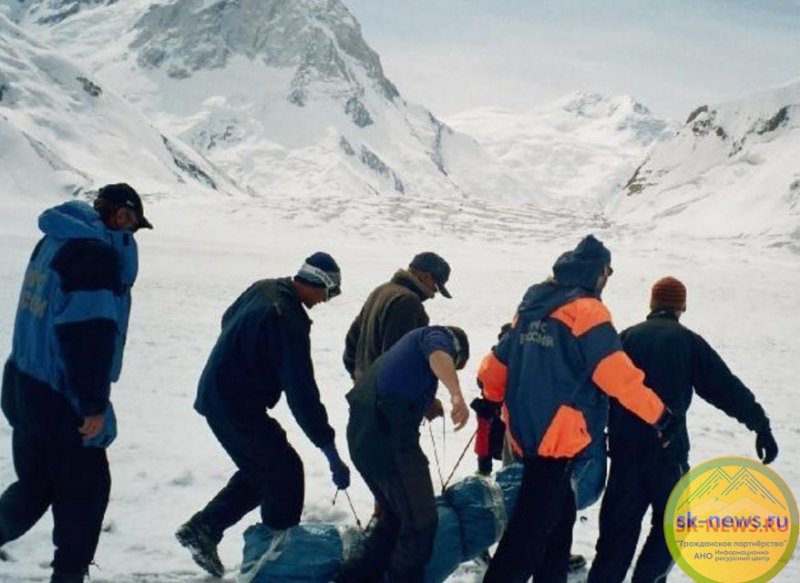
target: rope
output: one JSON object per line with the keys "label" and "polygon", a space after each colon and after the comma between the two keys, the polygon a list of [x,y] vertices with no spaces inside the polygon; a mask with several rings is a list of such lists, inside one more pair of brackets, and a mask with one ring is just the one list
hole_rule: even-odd
{"label": "rope", "polygon": [[456,470],[460,464],[477,434],[477,428],[473,433],[471,437],[465,447],[458,459],[453,469],[449,475],[447,479],[443,484],[442,489],[443,493],[452,478]]}
{"label": "rope", "polygon": [[[345,495],[349,504],[351,511],[355,519],[357,525],[359,529],[363,532],[364,528],[358,516],[354,506],[347,490],[344,490]],[[335,506],[337,497],[340,490],[337,489],[331,504]]]}
{"label": "rope", "polygon": [[440,482],[442,485],[442,491],[444,491],[444,482],[438,455],[438,452],[435,441],[431,424],[430,420],[428,423],[429,432],[433,447],[434,455]]}
{"label": "rope", "polygon": [[446,427],[445,416],[443,412],[442,417],[442,446],[443,450],[442,459],[442,463],[445,464],[446,462]]}

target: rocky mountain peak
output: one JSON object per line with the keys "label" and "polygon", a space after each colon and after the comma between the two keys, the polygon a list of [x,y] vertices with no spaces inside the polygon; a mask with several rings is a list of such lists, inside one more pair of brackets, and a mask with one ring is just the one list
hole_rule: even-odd
{"label": "rocky mountain peak", "polygon": [[162,69],[172,78],[185,78],[202,69],[224,68],[233,56],[242,55],[252,60],[260,59],[267,65],[281,68],[294,67],[295,71],[288,97],[292,103],[303,106],[307,98],[309,86],[314,83],[335,85],[349,99],[363,91],[359,79],[363,72],[379,93],[390,100],[398,96],[397,88],[385,77],[378,55],[365,43],[358,23],[340,0],[177,0],[172,2],[151,5],[135,24],[136,36],[131,46],[138,51],[138,63],[145,68]]}

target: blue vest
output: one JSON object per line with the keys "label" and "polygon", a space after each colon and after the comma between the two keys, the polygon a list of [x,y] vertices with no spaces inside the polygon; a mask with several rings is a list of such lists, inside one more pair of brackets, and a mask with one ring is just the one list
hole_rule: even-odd
{"label": "blue vest", "polygon": [[[136,243],[131,233],[108,229],[93,208],[84,202],[72,201],[47,210],[39,217],[39,226],[45,236],[40,242],[26,270],[15,321],[11,358],[22,372],[46,384],[53,390],[63,395],[71,404],[76,413],[80,415],[77,396],[66,380],[64,363],[56,334],[58,325],[99,319],[113,321],[116,328],[113,356],[108,380],[110,393],[110,383],[118,380],[121,370],[131,302],[130,291],[136,279],[138,264]],[[120,277],[118,289],[65,290],[59,274],[53,267],[53,262],[66,244],[77,239],[98,241],[111,246],[119,257]],[[104,432],[86,445],[107,446],[116,435],[116,422],[113,408],[108,402]]]}

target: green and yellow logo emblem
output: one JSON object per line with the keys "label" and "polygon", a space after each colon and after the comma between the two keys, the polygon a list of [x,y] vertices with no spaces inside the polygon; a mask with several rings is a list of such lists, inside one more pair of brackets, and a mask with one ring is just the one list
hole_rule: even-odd
{"label": "green and yellow logo emblem", "polygon": [[791,491],[779,475],[758,461],[737,457],[726,457],[707,461],[688,472],[674,488],[665,510],[664,521],[665,536],[671,553],[676,562],[693,580],[703,583],[751,583],[769,581],[790,561],[798,539],[798,508]]}

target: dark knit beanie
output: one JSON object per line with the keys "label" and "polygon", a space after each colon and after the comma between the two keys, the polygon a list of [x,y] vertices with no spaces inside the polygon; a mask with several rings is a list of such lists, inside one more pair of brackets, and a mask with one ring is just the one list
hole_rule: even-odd
{"label": "dark knit beanie", "polygon": [[674,277],[668,276],[660,279],[653,285],[651,293],[650,308],[654,310],[659,309],[684,310],[686,306],[687,291],[683,283]]}
{"label": "dark knit beanie", "polygon": [[340,293],[341,279],[341,273],[338,265],[331,255],[324,252],[316,252],[307,258],[295,276],[295,279],[310,286],[324,288],[333,293],[332,297]]}
{"label": "dark knit beanie", "polygon": [[580,286],[594,291],[600,276],[607,267],[609,271],[609,275],[614,272],[611,268],[611,253],[602,242],[592,235],[588,235],[580,241],[574,250],[563,253],[557,260],[553,266],[553,274],[558,283],[565,286]]}
{"label": "dark knit beanie", "polygon": [[463,368],[469,358],[470,354],[469,340],[464,330],[459,327],[453,326],[445,326],[452,336],[456,352],[454,359],[457,368]]}

